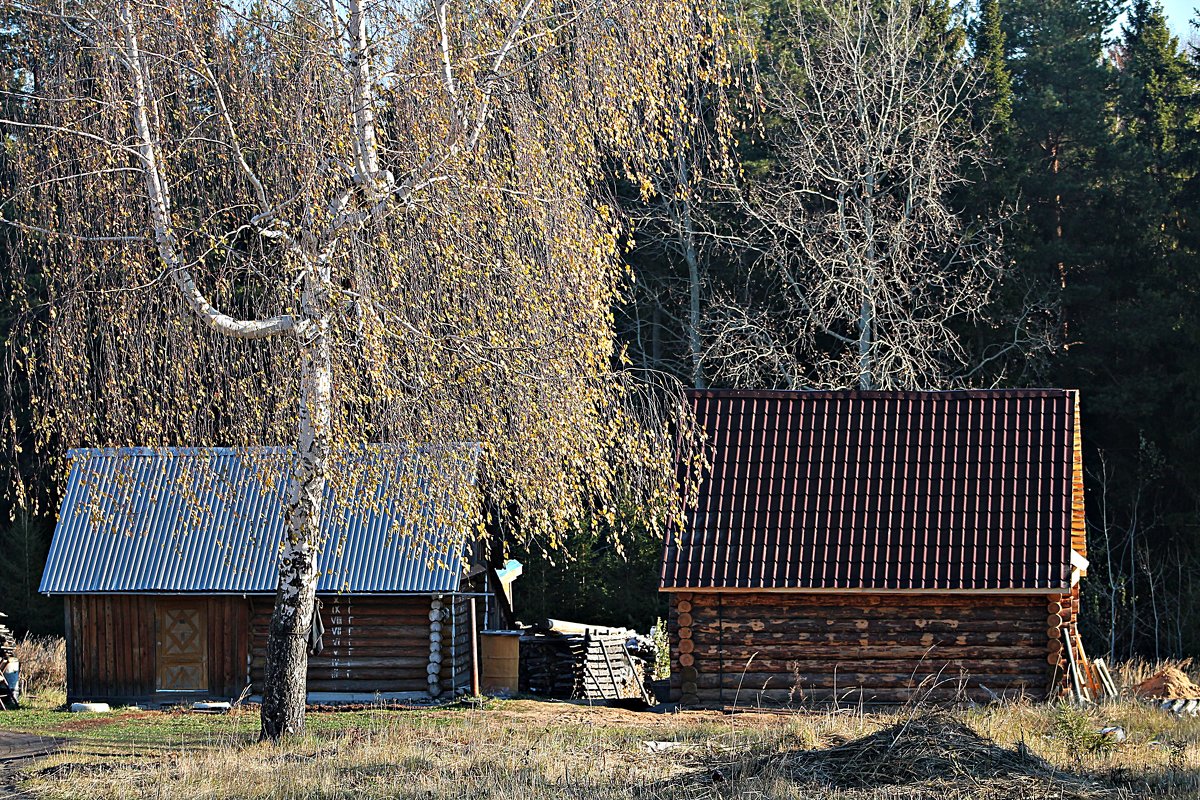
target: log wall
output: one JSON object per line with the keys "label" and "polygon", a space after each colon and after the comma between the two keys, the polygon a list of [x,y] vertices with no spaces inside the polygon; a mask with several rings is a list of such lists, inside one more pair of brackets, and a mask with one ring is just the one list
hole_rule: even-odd
{"label": "log wall", "polygon": [[[356,693],[426,693],[429,688],[431,601],[430,596],[338,595],[321,595],[321,613],[324,626],[324,650],[319,656],[310,656],[308,668],[308,691],[313,692]],[[250,674],[255,693],[261,691],[264,675],[267,639],[274,598],[256,597],[251,600],[251,649]]]}
{"label": "log wall", "polygon": [[[359,693],[427,693],[432,689],[441,696],[470,685],[470,629],[467,597],[443,595],[434,620],[431,596],[369,596],[321,595],[324,652],[309,659],[308,688],[310,692]],[[155,609],[158,597],[151,595],[66,596],[65,617],[68,669],[68,699],[128,703],[170,699],[156,690],[156,648]],[[273,597],[210,596],[193,598],[206,614],[208,688],[204,698],[237,698],[249,684],[252,693],[261,693]],[[482,631],[484,598],[477,598]],[[185,598],[173,596],[164,599],[177,603]]]}
{"label": "log wall", "polygon": [[[440,675],[443,692],[456,692],[471,687],[469,599],[461,596],[447,596],[444,601],[442,633],[443,639],[443,659]],[[481,605],[484,599],[480,598],[477,602],[477,606]],[[477,629],[482,630],[482,618]]]}
{"label": "log wall", "polygon": [[1080,422],[1079,394],[1076,390],[1074,394],[1074,403],[1072,471],[1071,536],[1071,547],[1081,555],[1087,556],[1086,522],[1084,500],[1084,487],[1082,457],[1082,446]]}
{"label": "log wall", "polygon": [[[67,700],[91,700],[117,703],[134,702],[155,696],[156,660],[155,597],[144,595],[93,595],[65,597],[65,632],[67,644]],[[219,597],[196,598],[206,614],[209,696],[235,698],[245,686],[249,631],[249,608],[245,598]]]}
{"label": "log wall", "polygon": [[[833,700],[896,703],[918,698],[939,701],[961,698],[988,700],[994,695],[1026,695],[1040,700],[1057,691],[1060,678],[1055,672],[1064,617],[1073,622],[1071,597],[1030,594],[957,594],[673,592],[670,598],[669,626],[674,697],[686,705],[780,703]],[[1053,613],[1066,600],[1068,613]]]}

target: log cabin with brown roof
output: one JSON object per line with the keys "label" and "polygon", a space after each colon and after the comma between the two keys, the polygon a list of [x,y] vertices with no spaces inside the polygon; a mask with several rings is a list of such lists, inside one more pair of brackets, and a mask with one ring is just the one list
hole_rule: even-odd
{"label": "log cabin with brown roof", "polygon": [[1056,696],[1064,686],[1065,653],[1077,633],[1078,581],[1087,569],[1078,396],[1074,390],[919,391],[694,391],[691,396],[698,422],[708,437],[710,467],[683,529],[667,536],[660,589],[668,594],[673,696],[687,706],[827,701],[878,702]]}

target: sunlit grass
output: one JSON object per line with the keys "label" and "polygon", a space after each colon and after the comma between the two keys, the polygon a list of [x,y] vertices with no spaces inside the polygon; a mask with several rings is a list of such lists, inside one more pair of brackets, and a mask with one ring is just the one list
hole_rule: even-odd
{"label": "sunlit grass", "polygon": [[[1200,798],[1200,717],[1176,717],[1132,697],[1087,708],[1022,702],[957,710],[954,717],[1010,755],[1029,753],[1029,775],[935,775],[902,785],[888,781],[886,766],[862,764],[866,782],[841,782],[829,773],[807,775],[804,765],[898,723],[908,722],[932,710],[925,708],[806,710],[725,714],[717,711],[651,713],[533,700],[495,701],[424,710],[392,710],[382,707],[308,714],[308,733],[278,746],[259,743],[256,708],[238,708],[227,714],[209,715],[183,710],[151,711],[121,707],[108,714],[73,714],[62,711],[62,693],[46,689],[18,711],[0,714],[0,728],[58,737],[65,744],[59,753],[23,767],[20,788],[36,797],[66,800],[110,797],[143,800],[175,798],[430,798],[501,798],[505,800],[729,797],[879,800],[904,798],[1025,800],[1029,798]],[[925,727],[928,747],[906,745],[916,753],[948,748],[956,761],[970,764],[975,750],[987,750],[948,731],[942,742]],[[1153,671],[1147,664],[1133,664],[1121,669],[1121,681],[1127,688]],[[1108,726],[1121,726],[1126,738],[1119,744],[1097,733]],[[678,742],[653,753],[646,742]]]}
{"label": "sunlit grass", "polygon": [[[331,712],[309,714],[310,733],[277,746],[256,742],[257,716],[250,710],[215,717],[185,712],[116,711],[109,715],[76,715],[36,708],[0,718],[0,727],[60,734],[69,740],[64,750],[24,769],[22,788],[39,798],[431,798],[669,798],[680,797],[911,798],[995,797],[1010,800],[1028,797],[1200,797],[1200,718],[1177,718],[1135,700],[1083,710],[1050,705],[1016,704],[956,712],[970,727],[1009,750],[1022,746],[1064,772],[1095,778],[1084,793],[1004,794],[1004,780],[985,780],[957,789],[940,785],[851,787],[807,785],[783,768],[789,753],[820,750],[855,740],[917,714],[918,710],[722,714],[718,712],[646,713],[521,700],[493,704],[485,709]],[[1091,733],[1111,724],[1123,725],[1129,738],[1120,745],[1103,747]],[[648,752],[645,741],[679,741],[682,746],[659,753]],[[738,765],[766,763],[767,768],[747,770]]]}

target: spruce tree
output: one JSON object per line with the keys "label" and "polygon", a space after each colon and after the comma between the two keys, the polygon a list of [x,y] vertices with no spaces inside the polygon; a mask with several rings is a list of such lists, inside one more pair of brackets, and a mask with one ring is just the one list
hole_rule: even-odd
{"label": "spruce tree", "polygon": [[1114,21],[1116,8],[1112,0],[1011,0],[1003,9],[1005,45],[1014,88],[1011,167],[1015,185],[1014,197],[1019,199],[1019,223],[1010,239],[1018,266],[1059,298],[1060,318],[1056,326],[1061,345],[1067,348],[1075,337],[1074,325],[1088,313],[1089,298],[1086,274],[1098,259],[1094,233],[1104,191],[1096,180],[1096,169],[1105,157],[1110,140],[1106,114],[1112,79],[1111,67],[1103,57],[1107,30]]}
{"label": "spruce tree", "polygon": [[[1135,566],[1139,550],[1155,559],[1182,545],[1194,551],[1193,516],[1145,514],[1141,508],[1195,508],[1199,499],[1194,453],[1200,446],[1200,418],[1192,401],[1200,387],[1200,374],[1193,365],[1197,341],[1195,248],[1188,240],[1198,205],[1185,193],[1198,154],[1187,146],[1190,136],[1188,100],[1196,90],[1184,55],[1157,0],[1134,0],[1111,55],[1115,79],[1107,111],[1111,141],[1098,151],[1091,178],[1098,191],[1091,251],[1093,262],[1073,287],[1075,298],[1086,292],[1087,305],[1079,306],[1072,331],[1075,344],[1060,370],[1061,379],[1088,388],[1085,424],[1094,442],[1100,444],[1112,472],[1103,489],[1114,510],[1106,523],[1121,534],[1096,537],[1094,586],[1115,593],[1119,602],[1106,604],[1092,627],[1108,634],[1107,649],[1119,655],[1139,651],[1162,656],[1158,627],[1151,621],[1155,592],[1145,566]],[[1180,592],[1184,587],[1163,584],[1157,591]],[[1176,576],[1161,575],[1157,581],[1175,580]]]}
{"label": "spruce tree", "polygon": [[[1133,452],[1147,438],[1169,455],[1184,429],[1161,403],[1183,388],[1181,369],[1162,370],[1164,360],[1191,359],[1190,347],[1180,352],[1182,319],[1187,318],[1194,248],[1188,241],[1197,205],[1185,196],[1196,154],[1183,147],[1189,139],[1189,115],[1186,101],[1196,90],[1178,41],[1171,33],[1161,6],[1154,0],[1135,0],[1113,54],[1118,77],[1110,122],[1113,140],[1094,180],[1104,188],[1099,218],[1114,220],[1097,239],[1097,258],[1087,282],[1095,301],[1077,326],[1080,345],[1071,360],[1074,374],[1108,374],[1092,394],[1093,409],[1103,424],[1112,424],[1112,441]],[[1132,411],[1138,424],[1129,425]],[[1169,430],[1158,429],[1166,421]]]}
{"label": "spruce tree", "polygon": [[1005,41],[999,0],[981,0],[977,19],[971,29],[972,56],[982,81],[982,94],[977,107],[977,117],[980,124],[986,127],[995,143],[1006,138],[1011,131],[1013,108],[1012,78],[1005,56]]}
{"label": "spruce tree", "polygon": [[1170,31],[1162,5],[1155,0],[1134,0],[1126,23],[1123,27],[1123,40],[1119,49],[1120,83],[1119,113],[1126,127],[1124,132],[1151,150],[1157,161],[1165,165],[1181,127],[1183,102],[1192,91],[1188,75],[1188,66],[1177,39]]}

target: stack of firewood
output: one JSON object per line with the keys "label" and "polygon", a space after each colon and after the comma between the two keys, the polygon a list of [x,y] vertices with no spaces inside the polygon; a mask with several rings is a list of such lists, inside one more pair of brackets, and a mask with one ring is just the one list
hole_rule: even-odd
{"label": "stack of firewood", "polygon": [[627,643],[636,639],[637,634],[629,629],[600,627],[547,619],[527,630],[520,641],[520,687],[523,692],[564,699],[613,700],[629,699],[651,701],[644,682],[647,669],[646,661],[628,652]]}
{"label": "stack of firewood", "polygon": [[520,644],[520,688],[522,692],[556,698],[568,699],[574,696],[576,685],[576,665],[581,661],[583,649],[582,637],[565,635],[558,635],[537,630],[531,630],[522,636]]}

